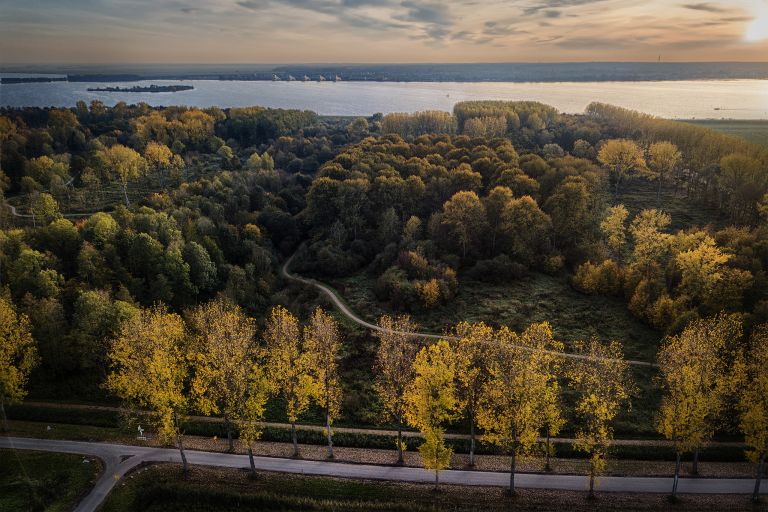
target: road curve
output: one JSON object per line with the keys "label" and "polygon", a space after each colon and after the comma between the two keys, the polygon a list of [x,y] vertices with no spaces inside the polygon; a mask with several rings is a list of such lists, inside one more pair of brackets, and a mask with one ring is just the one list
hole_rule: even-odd
{"label": "road curve", "polygon": [[[95,510],[126,473],[142,463],[170,462],[181,463],[177,449],[144,447],[102,443],[5,437],[0,439],[0,448],[5,448],[80,454],[100,458],[104,463],[104,471],[91,492],[77,505],[74,512],[90,512]],[[257,470],[333,477],[423,483],[431,483],[435,475],[427,470],[411,467],[344,463],[256,456],[254,460]],[[717,478],[681,478],[678,492],[692,494],[751,494],[754,484],[753,479]],[[671,491],[672,477],[601,477],[597,483],[597,490],[605,492],[640,493],[667,493]],[[518,473],[514,479],[520,488],[584,491],[588,488],[588,476]],[[507,486],[509,481],[509,473],[463,470],[446,470],[441,473],[441,482],[448,484],[480,486]],[[190,464],[245,469],[249,467],[248,456],[187,450],[186,454]],[[768,486],[764,486],[761,494],[768,494]]]}
{"label": "road curve", "polygon": [[[289,266],[295,255],[295,253],[286,260],[281,268],[281,275],[286,279],[315,287],[328,297],[336,308],[344,315],[357,324],[375,331],[386,331],[386,329],[366,321],[358,316],[345,304],[334,290],[328,286],[313,279],[305,278],[289,272]],[[429,333],[412,332],[390,331],[397,334],[428,339],[443,339],[456,341],[458,338],[447,335],[440,335]],[[550,352],[565,358],[579,360],[597,360],[602,358],[592,358],[584,355],[562,352]],[[634,366],[657,368],[657,364],[650,362],[637,360],[625,359],[624,361],[628,364]]]}

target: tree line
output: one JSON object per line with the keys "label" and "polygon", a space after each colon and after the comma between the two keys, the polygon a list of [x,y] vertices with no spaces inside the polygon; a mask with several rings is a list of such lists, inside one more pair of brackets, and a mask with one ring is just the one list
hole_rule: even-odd
{"label": "tree line", "polygon": [[[403,425],[418,429],[424,440],[418,447],[424,468],[434,471],[437,486],[440,472],[450,465],[452,450],[445,443],[446,424],[463,416],[471,423],[470,464],[474,465],[476,428],[482,432],[481,442],[497,446],[510,455],[510,493],[515,493],[516,459],[544,451],[549,466],[550,440],[564,427],[561,382],[576,394],[575,447],[588,455],[590,464],[589,493],[593,495],[595,479],[605,471],[613,436],[612,424],[622,407],[627,406],[633,387],[619,341],[605,343],[595,338],[575,344],[573,356],[567,362],[548,322],[533,324],[518,334],[505,327],[495,329],[482,322],[457,324],[445,338],[426,346],[414,333],[418,326],[407,316],[382,316],[375,336],[380,340],[373,369],[376,390],[390,421],[397,425],[397,463],[403,463]],[[108,341],[110,370],[103,385],[133,408],[149,411],[158,440],[178,447],[186,472],[187,465],[183,442],[183,417],[193,411],[224,417],[231,452],[234,448],[233,432],[236,428],[248,451],[252,474],[256,474],[252,446],[260,436],[260,425],[269,396],[279,396],[292,430],[294,457],[299,455],[295,423],[312,402],[324,412],[329,458],[333,458],[332,426],[338,417],[343,389],[337,366],[344,341],[334,318],[317,307],[304,325],[284,307],[273,308],[259,336],[252,319],[234,304],[219,298],[186,311],[183,316],[168,311],[162,304],[133,312]],[[736,417],[751,459],[757,466],[753,499],[757,499],[768,447],[768,381],[764,371],[768,362],[768,324],[756,327],[745,341],[740,315],[721,314],[692,322],[679,334],[666,338],[658,356],[664,398],[657,416],[657,430],[673,443],[677,458],[671,496],[676,496],[683,453],[694,453],[694,473],[697,469],[698,455],[729,416]],[[30,372],[39,360],[26,315],[17,313],[6,298],[0,302],[0,409],[6,429],[4,406],[22,401]]]}

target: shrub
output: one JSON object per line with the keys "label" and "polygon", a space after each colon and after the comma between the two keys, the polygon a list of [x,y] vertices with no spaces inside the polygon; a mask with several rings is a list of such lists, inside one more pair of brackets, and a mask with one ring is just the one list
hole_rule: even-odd
{"label": "shrub", "polygon": [[623,276],[621,267],[614,260],[608,259],[596,265],[589,262],[585,263],[578,268],[573,279],[573,285],[581,291],[590,294],[599,294],[613,296],[617,296],[621,294]]}

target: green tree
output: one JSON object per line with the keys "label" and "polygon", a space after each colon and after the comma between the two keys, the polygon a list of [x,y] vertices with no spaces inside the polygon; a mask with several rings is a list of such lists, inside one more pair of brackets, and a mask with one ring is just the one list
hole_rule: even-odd
{"label": "green tree", "polygon": [[5,298],[0,297],[0,419],[2,419],[2,432],[8,431],[8,427],[5,406],[20,402],[26,395],[26,385],[31,372],[39,362],[36,344],[31,335],[29,321],[26,316],[17,314],[12,303]]}

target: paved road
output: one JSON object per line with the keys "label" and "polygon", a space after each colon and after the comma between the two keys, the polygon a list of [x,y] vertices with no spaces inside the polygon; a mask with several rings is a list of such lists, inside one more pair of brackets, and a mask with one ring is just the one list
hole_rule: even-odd
{"label": "paved road", "polygon": [[[0,439],[0,448],[7,448],[80,454],[100,458],[104,463],[104,472],[91,492],[76,507],[75,512],[91,512],[99,505],[122,477],[129,471],[144,462],[169,462],[180,463],[179,451],[173,449],[71,441],[8,437]],[[419,468],[301,460],[269,457],[254,457],[257,470],[333,477],[428,483],[435,481],[433,473]],[[648,493],[668,493],[671,489],[672,478],[652,477],[603,477],[598,480],[597,489],[603,492]],[[678,492],[696,494],[751,494],[754,484],[752,479],[711,479],[681,478]],[[516,484],[521,488],[585,491],[588,487],[588,476],[520,473],[516,475]],[[448,484],[483,486],[507,486],[509,482],[509,473],[459,470],[445,470],[440,475],[441,482]],[[189,464],[247,469],[249,465],[247,456],[187,450]],[[768,494],[768,486],[763,486],[762,494]]]}
{"label": "paved road", "polygon": [[[292,273],[288,270],[289,266],[295,254],[286,260],[281,269],[281,275],[287,279],[305,284],[317,288],[326,295],[340,312],[354,322],[364,327],[377,331],[386,331],[381,327],[366,321],[354,313],[343,301],[333,289],[326,285],[313,279],[305,278]],[[457,340],[458,338],[451,336],[428,333],[392,331],[397,334],[408,335],[419,338]],[[584,355],[561,352],[552,352],[562,357],[571,359],[582,360],[592,360],[596,359]],[[626,359],[625,362],[630,365],[635,366],[656,368],[658,365],[652,362],[636,360]]]}

